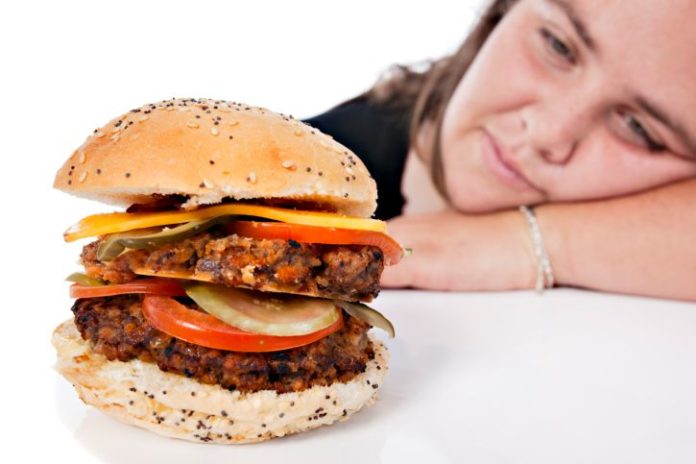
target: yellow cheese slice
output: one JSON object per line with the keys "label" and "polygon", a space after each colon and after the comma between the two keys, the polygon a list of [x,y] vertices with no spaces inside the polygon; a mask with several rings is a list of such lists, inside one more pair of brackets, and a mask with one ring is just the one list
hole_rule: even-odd
{"label": "yellow cheese slice", "polygon": [[131,213],[112,213],[92,215],[84,218],[64,232],[64,240],[68,242],[83,238],[166,225],[178,224],[221,216],[234,215],[252,216],[294,224],[380,232],[387,233],[387,227],[386,222],[374,219],[350,217],[331,213],[310,211],[293,210],[267,206],[244,204],[225,204],[188,211],[141,212]]}
{"label": "yellow cheese slice", "polygon": [[158,271],[144,267],[132,269],[135,274],[144,276],[176,279],[185,280],[193,280],[211,283],[214,283],[213,277],[209,274],[205,273],[179,271],[161,270]]}

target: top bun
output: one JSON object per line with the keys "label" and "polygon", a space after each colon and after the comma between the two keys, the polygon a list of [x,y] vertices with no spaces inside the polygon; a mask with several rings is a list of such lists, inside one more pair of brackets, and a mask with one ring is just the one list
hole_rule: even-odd
{"label": "top bun", "polygon": [[367,169],[357,156],[327,135],[291,117],[238,103],[203,99],[172,99],[134,109],[94,131],[66,162],[56,175],[54,187],[77,196],[123,205],[148,202],[154,195],[183,195],[189,198],[184,207],[219,203],[225,198],[240,200],[254,199],[275,200],[281,199],[302,204],[306,202],[343,214],[369,218],[376,208],[377,188]]}

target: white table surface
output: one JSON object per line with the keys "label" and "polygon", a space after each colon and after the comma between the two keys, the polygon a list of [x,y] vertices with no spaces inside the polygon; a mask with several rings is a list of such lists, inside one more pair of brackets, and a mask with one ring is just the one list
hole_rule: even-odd
{"label": "white table surface", "polygon": [[392,356],[390,372],[377,404],[360,412],[349,421],[315,431],[255,445],[237,446],[202,445],[165,438],[120,423],[82,404],[68,383],[47,365],[42,366],[43,389],[31,388],[39,398],[36,407],[45,402],[44,420],[39,428],[42,438],[24,452],[60,458],[59,462],[151,463],[306,463],[310,462],[355,463],[453,462],[498,463],[696,463],[696,304],[562,289],[539,296],[531,292],[477,293],[449,293],[384,290],[374,305],[390,317],[397,329],[397,338],[387,341]]}

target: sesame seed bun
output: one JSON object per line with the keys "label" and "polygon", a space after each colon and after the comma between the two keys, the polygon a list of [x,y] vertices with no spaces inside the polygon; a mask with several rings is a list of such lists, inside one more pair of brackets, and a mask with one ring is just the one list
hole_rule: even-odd
{"label": "sesame seed bun", "polygon": [[368,362],[365,372],[346,383],[336,382],[329,386],[316,386],[305,391],[279,394],[269,390],[248,394],[223,389],[217,385],[207,385],[186,377],[161,371],[155,364],[134,360],[127,362],[111,361],[91,349],[89,343],[83,340],[72,320],[68,320],[55,329],[52,342],[58,353],[57,370],[72,383],[83,401],[126,423],[138,426],[166,436],[193,441],[228,444],[251,443],[304,431],[346,419],[365,405],[372,404],[387,372],[388,353],[383,344],[372,338],[376,358]]}
{"label": "sesame seed bun", "polygon": [[376,208],[377,191],[375,182],[360,159],[345,147],[319,131],[295,119],[260,108],[217,100],[174,99],[140,107],[116,118],[93,132],[65,163],[57,173],[54,184],[56,188],[74,195],[120,205],[146,202],[154,195],[184,195],[189,199],[185,207],[219,203],[224,197],[239,200],[258,199],[280,199],[317,204],[340,213],[360,217],[370,217]]}

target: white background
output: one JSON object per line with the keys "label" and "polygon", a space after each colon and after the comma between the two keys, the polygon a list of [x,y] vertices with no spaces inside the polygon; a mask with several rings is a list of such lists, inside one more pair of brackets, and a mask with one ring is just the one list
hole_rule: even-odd
{"label": "white background", "polygon": [[2,357],[2,462],[108,462],[112,463],[193,462],[474,462],[479,463],[696,462],[696,312],[693,304],[561,290],[539,297],[529,292],[490,294],[445,294],[421,292],[385,292],[375,305],[394,320],[399,336],[391,342],[392,368],[380,402],[348,422],[308,434],[249,447],[204,446],[169,440],[117,423],[81,404],[68,384],[52,370],[55,355],[49,341],[53,327],[71,315],[64,276],[77,269],[76,262],[82,243],[65,245],[61,232],[84,215],[111,209],[107,206],[77,199],[50,189],[55,171],[92,130],[118,114],[143,103],[171,97],[209,97],[242,101],[302,117],[312,116],[368,88],[391,63],[411,63],[453,52],[474,18],[480,1],[224,2],[195,1],[158,3],[140,2],[3,2],[0,8],[2,165],[0,169],[3,306]]}

